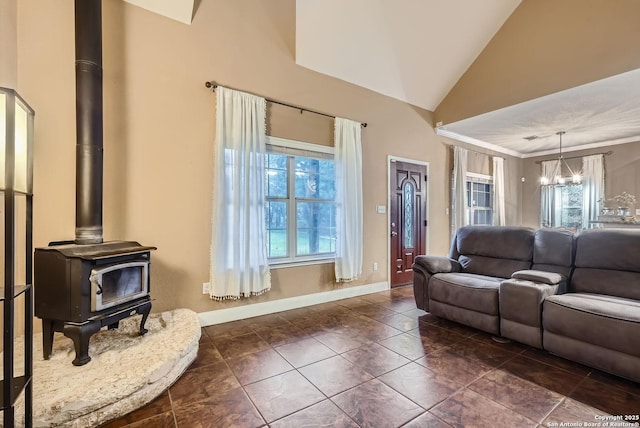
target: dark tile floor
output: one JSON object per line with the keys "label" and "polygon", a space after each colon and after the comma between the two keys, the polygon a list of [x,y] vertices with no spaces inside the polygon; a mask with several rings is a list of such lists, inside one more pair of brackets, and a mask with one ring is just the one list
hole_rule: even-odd
{"label": "dark tile floor", "polygon": [[441,427],[518,427],[559,426],[563,423],[602,423],[599,415],[640,415],[640,385],[588,368],[517,343],[498,344],[488,334],[437,318],[416,308],[410,286],[390,291],[203,328],[198,358],[175,384],[153,402],[105,427],[274,427]]}

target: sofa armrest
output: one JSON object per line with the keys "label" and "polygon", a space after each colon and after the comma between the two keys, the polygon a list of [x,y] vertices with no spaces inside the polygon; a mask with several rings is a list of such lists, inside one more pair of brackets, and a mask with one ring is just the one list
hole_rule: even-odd
{"label": "sofa armrest", "polygon": [[552,285],[556,285],[566,280],[564,276],[557,273],[535,270],[520,270],[512,274],[511,278],[529,281],[536,283]]}
{"label": "sofa armrest", "polygon": [[413,271],[413,286],[414,296],[417,307],[428,312],[429,308],[428,286],[432,275],[437,273],[454,272],[459,272],[461,268],[460,264],[455,260],[444,257],[427,256],[423,255],[415,258],[414,263],[412,267]]}
{"label": "sofa armrest", "polygon": [[414,271],[421,268],[430,274],[433,275],[437,273],[441,273],[460,272],[462,268],[458,261],[447,257],[421,255],[415,258],[413,267]]}
{"label": "sofa armrest", "polygon": [[542,305],[545,299],[549,296],[557,294],[563,282],[559,284],[548,284],[516,278],[512,278],[501,282],[499,290],[499,307],[501,322],[501,334],[505,337],[540,348],[542,347]]}

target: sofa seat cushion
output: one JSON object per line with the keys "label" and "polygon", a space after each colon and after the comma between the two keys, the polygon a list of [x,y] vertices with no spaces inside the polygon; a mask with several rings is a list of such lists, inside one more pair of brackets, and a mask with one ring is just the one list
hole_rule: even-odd
{"label": "sofa seat cushion", "polygon": [[632,355],[640,356],[640,301],[636,300],[606,295],[586,293],[570,293],[566,294],[550,296],[543,303],[543,325],[545,331]]}
{"label": "sofa seat cushion", "polygon": [[498,294],[500,283],[505,279],[501,278],[465,273],[441,273],[433,276],[430,283],[429,290],[429,298],[444,303],[478,312],[494,315],[499,314],[499,305]]}

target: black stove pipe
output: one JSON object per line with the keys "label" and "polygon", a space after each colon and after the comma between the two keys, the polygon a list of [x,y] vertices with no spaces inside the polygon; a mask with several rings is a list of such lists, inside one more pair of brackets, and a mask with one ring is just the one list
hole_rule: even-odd
{"label": "black stove pipe", "polygon": [[103,242],[102,211],[103,187],[103,114],[102,63],[102,35],[101,0],[75,0],[75,41],[76,101],[76,133],[77,137],[76,154],[76,217],[75,244],[98,244]]}

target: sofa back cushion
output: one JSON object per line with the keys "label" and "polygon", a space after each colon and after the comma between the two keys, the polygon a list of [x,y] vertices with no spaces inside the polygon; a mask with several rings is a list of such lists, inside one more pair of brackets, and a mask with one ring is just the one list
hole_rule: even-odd
{"label": "sofa back cushion", "polygon": [[513,273],[520,270],[526,270],[530,268],[531,264],[529,261],[523,261],[474,255],[460,255],[459,260],[463,272],[501,278],[510,278]]}
{"label": "sofa back cushion", "polygon": [[576,249],[575,270],[570,285],[570,291],[603,294],[635,299],[640,299],[640,230],[628,229],[592,229],[580,233],[576,239]]}
{"label": "sofa back cushion", "polygon": [[575,235],[571,230],[546,228],[535,231],[533,257],[533,264],[531,269],[557,273],[569,278],[573,266],[575,253]]}
{"label": "sofa back cushion", "polygon": [[465,226],[458,230],[450,251],[450,257],[460,261],[464,272],[504,278],[509,278],[513,272],[530,268],[533,255],[534,230],[529,228],[521,227],[495,226]]}

